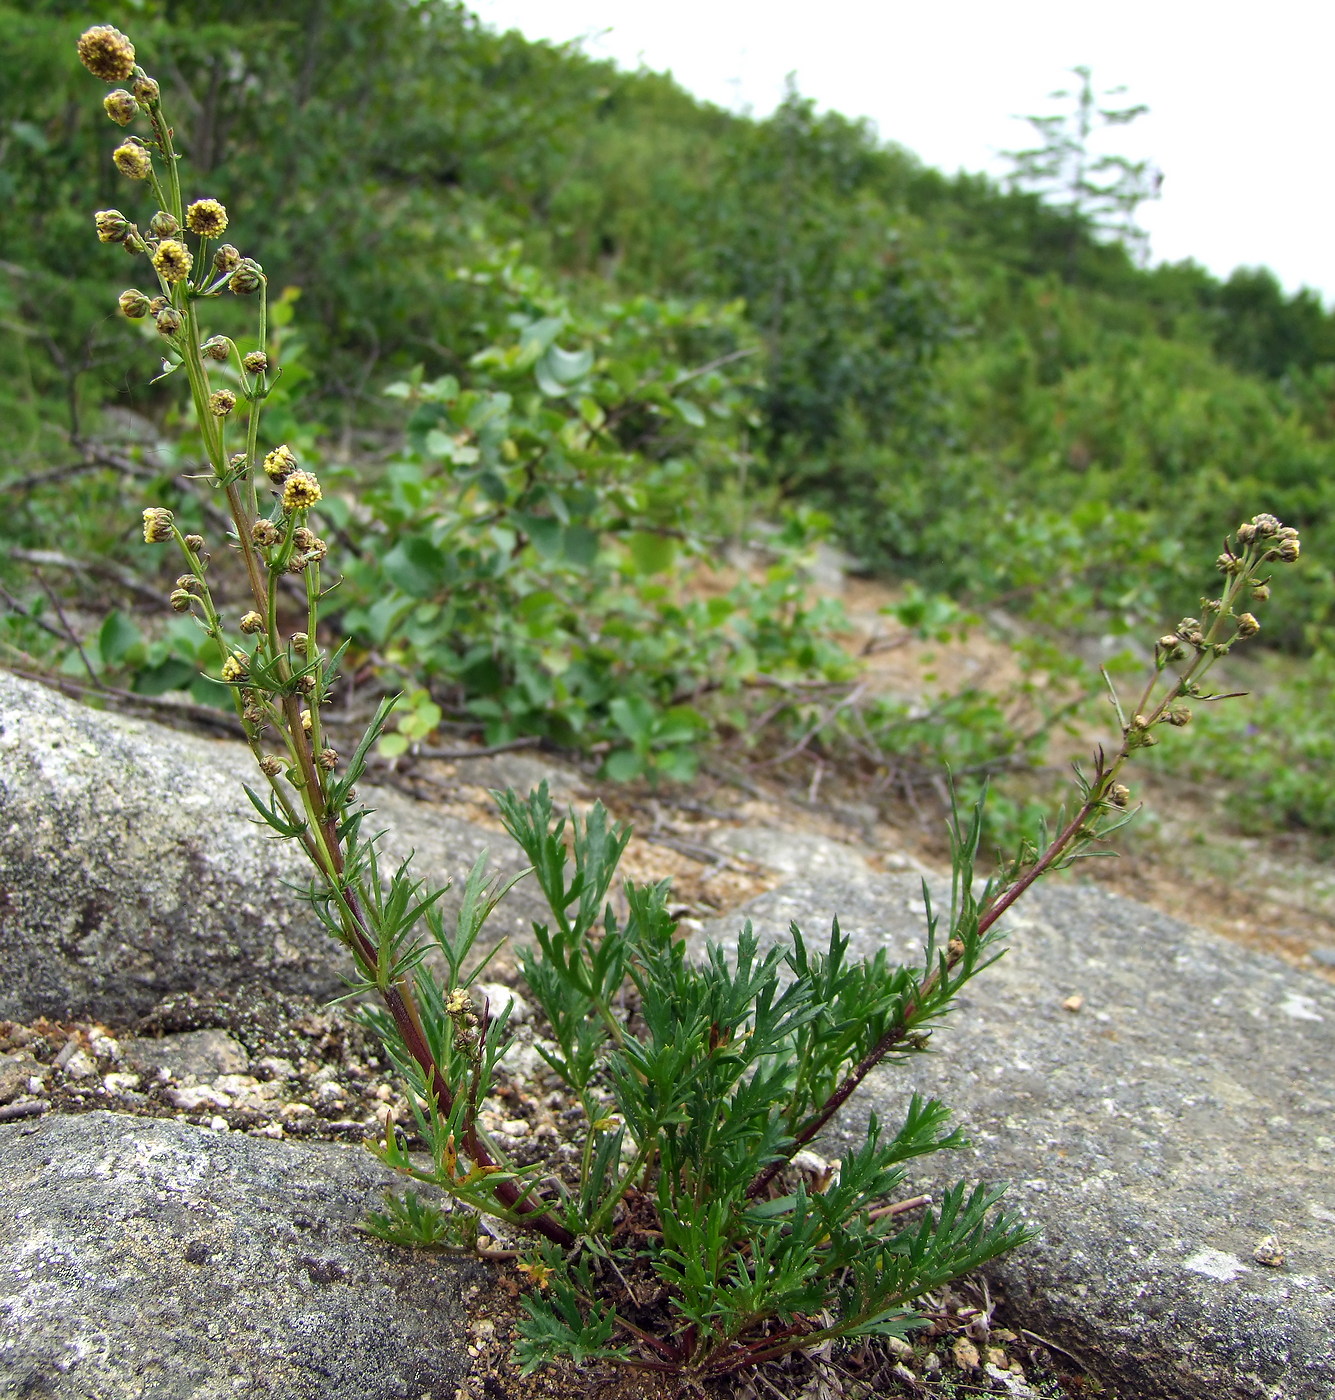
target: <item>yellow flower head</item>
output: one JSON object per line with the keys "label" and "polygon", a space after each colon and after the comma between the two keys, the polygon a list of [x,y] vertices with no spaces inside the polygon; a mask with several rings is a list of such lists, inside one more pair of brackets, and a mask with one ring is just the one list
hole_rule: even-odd
{"label": "yellow flower head", "polygon": [[264,473],[275,483],[283,481],[298,467],[297,459],[288,446],[284,444],[266,454],[263,464]]}
{"label": "yellow flower head", "polygon": [[161,543],[173,538],[173,512],[164,508],[148,508],[143,511],[143,534],[146,543]]}
{"label": "yellow flower head", "polygon": [[221,670],[221,677],[223,681],[230,683],[237,683],[245,680],[249,674],[249,657],[243,652],[238,651],[231,654],[223,663]]}
{"label": "yellow flower head", "polygon": [[142,180],[147,178],[152,168],[151,158],[146,148],[136,141],[127,141],[113,152],[113,161],[119,171],[129,179]]}
{"label": "yellow flower head", "polygon": [[235,409],[237,401],[236,395],[230,390],[224,389],[215,392],[211,395],[209,401],[210,409],[214,416],[221,417],[227,416]]}
{"label": "yellow flower head", "polygon": [[163,280],[169,284],[180,282],[187,277],[191,269],[193,257],[186,245],[174,239],[164,239],[158,246],[152,257],[153,266]]}
{"label": "yellow flower head", "polygon": [[228,217],[224,206],[218,200],[207,198],[193,202],[186,210],[186,225],[190,231],[202,236],[212,238],[221,235],[228,227]]}
{"label": "yellow flower head", "polygon": [[308,509],[321,499],[322,493],[318,480],[310,473],[298,469],[287,477],[283,485],[282,500],[283,508],[289,512]]}
{"label": "yellow flower head", "polygon": [[112,26],[95,26],[84,32],[78,40],[77,51],[80,61],[90,73],[106,82],[118,82],[126,80],[132,75],[135,64],[135,49],[128,37]]}

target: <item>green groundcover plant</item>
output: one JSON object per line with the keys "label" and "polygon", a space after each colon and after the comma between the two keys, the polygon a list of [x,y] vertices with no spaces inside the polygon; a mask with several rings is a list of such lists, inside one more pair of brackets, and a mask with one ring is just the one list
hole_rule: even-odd
{"label": "green groundcover plant", "polygon": [[[789,943],[763,951],[748,926],[733,958],[712,946],[695,959],[677,933],[665,882],[611,890],[629,834],[596,804],[586,816],[558,817],[547,792],[497,794],[505,826],[525,852],[551,910],[522,956],[523,977],[550,1030],[544,1056],[582,1111],[578,1167],[514,1165],[484,1129],[481,1108],[510,1042],[508,1017],[475,992],[484,922],[504,894],[479,861],[466,876],[458,917],[446,922],[436,891],[403,866],[385,868],[356,787],[392,713],[387,699],[350,754],[335,751],[322,721],[347,643],[328,645],[320,626],[327,544],[316,528],[323,487],[289,447],[261,438],[261,412],[275,381],[264,268],[227,241],[227,210],[207,194],[189,201],[159,89],[119,30],[98,25],[78,39],[79,59],[111,88],[103,107],[126,133],[111,155],[115,168],[157,206],[143,225],[113,208],[95,214],[97,237],[126,251],[152,290],[125,290],[119,308],[131,320],[151,319],[162,344],[163,374],[184,374],[199,429],[203,465],[230,522],[224,546],[245,574],[245,611],[217,604],[208,543],[159,506],[144,511],[145,542],[176,545],[184,562],[169,602],[196,623],[213,654],[213,681],[228,690],[264,782],[246,791],[264,825],[304,850],[313,872],[305,898],[352,959],[351,988],[408,1085],[417,1143],[390,1128],[372,1150],[404,1176],[445,1194],[392,1198],[370,1223],[385,1239],[418,1246],[476,1239],[479,1212],[535,1242],[521,1266],[531,1283],[515,1361],[528,1371],[554,1359],[615,1360],[699,1378],[724,1375],[833,1339],[907,1335],[919,1322],[914,1299],[1026,1240],[1027,1229],[998,1208],[999,1190],[957,1184],[934,1203],[895,1200],[909,1159],[959,1145],[942,1103],[914,1096],[894,1127],[871,1119],[864,1140],[819,1182],[793,1163],[878,1066],[920,1052],[965,985],[1001,953],[999,919],[1036,880],[1086,854],[1129,815],[1122,767],[1166,727],[1185,726],[1213,662],[1256,631],[1270,567],[1299,557],[1298,533],[1265,514],[1241,526],[1218,559],[1223,588],[1157,642],[1152,672],[1133,705],[1116,704],[1120,743],[1078,776],[1079,801],[1057,829],[978,887],[973,876],[982,812],[955,822],[951,910],[930,913],[921,964],[850,960],[837,924],[817,948],[794,926]],[[210,303],[222,296],[256,298],[258,329],[252,342],[205,332]],[[280,582],[291,576],[305,593],[301,631],[280,626]]]}

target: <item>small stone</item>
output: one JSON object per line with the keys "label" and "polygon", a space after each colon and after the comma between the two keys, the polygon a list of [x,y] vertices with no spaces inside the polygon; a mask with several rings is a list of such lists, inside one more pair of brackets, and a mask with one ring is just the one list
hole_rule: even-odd
{"label": "small stone", "polygon": [[509,1119],[502,1121],[500,1128],[501,1132],[510,1137],[525,1137],[529,1135],[530,1129],[529,1123],[523,1119]]}
{"label": "small stone", "polygon": [[1331,968],[1335,968],[1335,947],[1315,947],[1310,950],[1311,957],[1319,966]]}
{"label": "small stone", "polygon": [[977,1348],[972,1341],[965,1337],[958,1337],[952,1347],[952,1354],[956,1365],[961,1369],[969,1370],[978,1368],[980,1364],[980,1356]]}
{"label": "small stone", "polygon": [[209,1127],[212,1131],[220,1133],[225,1133],[230,1130],[230,1126],[225,1118],[214,1115],[209,1122]]}
{"label": "small stone", "polygon": [[288,1080],[296,1078],[296,1068],[292,1061],[286,1057],[266,1056],[258,1061],[254,1068],[260,1075],[269,1080]]}
{"label": "small stone", "polygon": [[94,1058],[85,1050],[78,1048],[66,1061],[62,1068],[65,1075],[70,1080],[81,1081],[97,1076],[97,1067]]}
{"label": "small stone", "polygon": [[1061,1004],[1063,1009],[1071,1013],[1078,1013],[1083,1007],[1085,1000],[1084,996],[1080,994],[1073,994],[1065,999]]}
{"label": "small stone", "polygon": [[1009,1363],[1004,1349],[997,1347],[989,1347],[986,1351],[986,1359],[988,1363],[1002,1369],[1006,1369]]}
{"label": "small stone", "polygon": [[103,1083],[109,1093],[118,1095],[137,1090],[141,1082],[141,1075],[130,1072],[112,1072],[103,1076]]}
{"label": "small stone", "polygon": [[134,1068],[166,1070],[174,1079],[183,1080],[190,1078],[211,1079],[222,1074],[245,1073],[249,1067],[248,1058],[242,1045],[226,1031],[217,1028],[171,1034],[156,1040],[148,1039],[133,1041],[122,1047],[123,1056]]}
{"label": "small stone", "polygon": [[330,1080],[317,1086],[316,1098],[323,1103],[331,1103],[341,1101],[345,1098],[345,1092],[342,1086],[334,1081]]}
{"label": "small stone", "polygon": [[1259,1264],[1268,1268],[1281,1268],[1285,1262],[1285,1253],[1278,1236],[1271,1234],[1263,1238],[1257,1245],[1253,1251],[1252,1258]]}
{"label": "small stone", "polygon": [[283,1105],[280,1110],[280,1116],[285,1119],[294,1121],[315,1115],[315,1110],[312,1105],[301,1101],[293,1101]]}
{"label": "small stone", "polygon": [[492,1019],[497,1019],[508,1004],[510,1008],[509,1025],[524,1024],[532,1020],[532,1009],[526,999],[513,989],[499,982],[476,983],[472,989],[476,999],[486,998],[489,1014]]}
{"label": "small stone", "polygon": [[0,1104],[8,1103],[24,1092],[34,1092],[30,1086],[39,1068],[38,1062],[25,1052],[17,1054],[0,1054]]}
{"label": "small stone", "polygon": [[207,1108],[224,1108],[233,1106],[231,1097],[210,1085],[198,1085],[167,1089],[165,1097],[173,1106],[186,1112],[197,1112]]}

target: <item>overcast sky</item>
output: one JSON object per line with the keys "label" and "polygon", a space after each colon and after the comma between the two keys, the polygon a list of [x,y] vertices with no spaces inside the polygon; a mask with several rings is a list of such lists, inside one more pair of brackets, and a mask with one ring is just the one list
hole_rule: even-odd
{"label": "overcast sky", "polygon": [[1017,115],[1055,110],[1047,94],[1067,84],[1074,64],[1091,66],[1097,87],[1127,86],[1124,102],[1144,102],[1151,112],[1114,137],[1118,154],[1151,159],[1165,174],[1162,198],[1140,210],[1156,262],[1192,258],[1224,277],[1238,265],[1271,267],[1289,291],[1310,285],[1335,304],[1335,195],[1332,184],[1332,66],[1335,62],[1335,7],[1326,0],[1271,0],[1243,5],[1237,0],[1016,0],[804,0],[471,0],[485,24],[561,42],[579,38],[590,55],[671,73],[690,91],[722,106],[766,116],[780,99],[788,73],[820,107],[871,119],[882,138],[898,142],[938,169],[1003,173],[1010,167],[998,153],[1030,144],[1032,131]]}

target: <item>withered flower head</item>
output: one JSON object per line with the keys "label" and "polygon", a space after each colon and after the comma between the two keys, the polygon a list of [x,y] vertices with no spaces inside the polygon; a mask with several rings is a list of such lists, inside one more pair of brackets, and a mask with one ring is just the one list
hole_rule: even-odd
{"label": "withered flower head", "polygon": [[162,543],[174,537],[172,528],[174,517],[170,510],[163,508],[148,508],[143,511],[143,535],[146,543]]}
{"label": "withered flower head", "polygon": [[115,89],[103,99],[104,110],[109,118],[118,125],[125,127],[138,113],[138,106],[132,94],[122,89]]}
{"label": "withered flower head", "polygon": [[152,257],[153,266],[164,281],[170,284],[180,282],[188,276],[192,265],[193,256],[186,245],[175,239],[166,239],[159,244]]}
{"label": "withered flower head", "polygon": [[85,68],[96,77],[107,82],[121,82],[131,77],[135,64],[135,49],[128,37],[114,27],[103,25],[90,28],[81,35],[77,44],[78,57]]}
{"label": "withered flower head", "polygon": [[282,502],[283,508],[289,512],[308,509],[321,499],[322,493],[318,480],[313,474],[299,470],[291,473],[283,483]]}
{"label": "withered flower head", "polygon": [[113,161],[120,173],[130,179],[143,180],[147,178],[152,168],[151,158],[146,148],[139,142],[131,140],[114,149],[112,157]]}
{"label": "withered flower head", "polygon": [[194,202],[188,206],[185,214],[187,227],[190,231],[203,237],[214,238],[220,236],[228,226],[228,217],[224,206],[218,200],[206,198]]}

